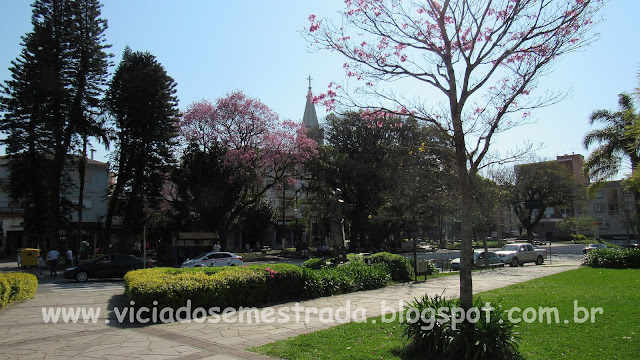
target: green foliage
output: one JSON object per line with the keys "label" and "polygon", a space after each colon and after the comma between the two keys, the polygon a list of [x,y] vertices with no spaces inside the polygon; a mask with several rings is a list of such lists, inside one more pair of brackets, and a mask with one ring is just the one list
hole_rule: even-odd
{"label": "green foliage", "polygon": [[72,205],[66,198],[71,189],[67,165],[74,161],[69,154],[78,153],[86,155],[82,145],[88,137],[96,137],[104,140],[105,133],[100,119],[102,90],[108,77],[109,55],[105,50],[110,46],[105,43],[106,20],[101,17],[101,5],[98,0],[70,1],[37,0],[33,2],[31,22],[33,29],[22,37],[22,50],[9,68],[12,77],[0,87],[0,126],[2,133],[0,142],[5,148],[9,157],[10,176],[9,193],[25,210],[25,231],[35,238],[57,235],[59,231],[67,226]]}
{"label": "green foliage", "polygon": [[589,251],[582,259],[582,265],[584,265],[596,268],[612,268],[616,269],[633,268],[640,268],[640,251],[632,249],[597,249]]}
{"label": "green foliage", "polygon": [[347,256],[348,261],[353,262],[355,262],[364,261],[364,257],[362,255],[349,253]]}
{"label": "green foliage", "polygon": [[386,286],[391,278],[386,266],[379,265],[369,266],[362,262],[353,262],[337,267],[324,267],[318,271],[289,264],[254,265],[243,267],[203,268],[156,268],[132,271],[125,275],[125,293],[137,306],[178,308],[187,304],[187,300],[191,300],[191,306],[208,308],[215,307],[222,309],[227,307],[256,306],[274,302],[280,302],[327,296],[363,290],[376,289]]}
{"label": "green foliage", "polygon": [[[175,220],[184,224],[187,228],[191,227],[203,231],[219,231],[225,221],[232,212],[236,203],[241,200],[242,189],[244,182],[242,177],[233,176],[236,171],[224,165],[224,149],[219,146],[210,146],[206,151],[199,148],[197,144],[189,144],[182,155],[179,166],[175,167],[171,175],[171,180],[176,186],[177,200],[172,203],[177,212]],[[247,210],[260,213],[262,203],[258,203],[256,208]],[[252,227],[258,226],[269,227],[259,220],[258,224],[250,223]]]}
{"label": "green foliage", "polygon": [[[452,213],[450,205],[452,197],[449,189],[450,167],[444,165],[453,159],[450,143],[443,140],[441,132],[433,127],[421,124],[414,119],[377,119],[386,125],[371,127],[359,112],[348,112],[339,116],[331,114],[326,117],[326,145],[322,147],[318,161],[307,169],[315,180],[311,189],[317,203],[324,204],[328,193],[336,188],[340,188],[346,203],[353,204],[352,210],[345,213],[345,220],[351,225],[353,240],[368,238],[369,246],[377,248],[387,235],[404,229],[429,226],[425,222],[429,214]],[[322,207],[311,205],[320,216],[330,217]],[[402,127],[390,125],[402,123]]]}
{"label": "green foliage", "polygon": [[32,274],[19,272],[5,272],[0,274],[0,307],[6,306],[10,303],[23,300],[33,298],[37,290],[38,284],[36,276]]}
{"label": "green foliage", "polygon": [[307,260],[302,264],[302,267],[307,269],[318,270],[327,266],[327,259],[325,258],[311,258]]}
{"label": "green foliage", "polygon": [[576,236],[580,236],[586,240],[585,236],[580,234],[581,232],[588,231],[592,231],[596,230],[597,226],[595,225],[596,219],[590,216],[582,216],[576,217],[572,216],[569,216],[562,219],[564,220],[555,223],[556,227],[562,230],[573,232],[570,237],[574,238],[577,242],[584,239],[576,239]]}
{"label": "green foliage", "polygon": [[541,209],[552,207],[572,206],[576,201],[581,200],[585,194],[582,186],[571,172],[567,171],[566,166],[557,161],[547,161],[534,163],[518,165],[511,177],[503,180],[505,189],[508,193],[508,200],[520,222],[527,231],[527,240],[533,240],[532,229],[537,225],[544,215],[544,210],[537,211],[530,206],[526,206],[527,202]]}
{"label": "green foliage", "polygon": [[514,324],[508,321],[506,312],[498,305],[488,313],[481,309],[485,304],[478,298],[473,306],[478,309],[480,315],[475,323],[466,321],[455,325],[451,318],[459,315],[454,309],[460,310],[460,299],[446,299],[438,295],[430,298],[426,295],[410,303],[406,311],[407,313],[426,314],[415,321],[404,320],[404,336],[409,340],[408,351],[414,355],[440,359],[519,359],[518,345],[515,338]]}
{"label": "green foliage", "polygon": [[124,228],[133,232],[139,231],[149,218],[156,219],[155,223],[162,223],[166,217],[162,213],[166,180],[168,166],[174,164],[173,153],[177,135],[178,101],[176,94],[176,84],[153,54],[146,52],[134,52],[127,46],[123,53],[122,59],[111,80],[105,98],[105,104],[115,128],[116,150],[113,155],[113,166],[117,174],[117,180],[110,199],[105,222],[108,239],[115,211],[122,215]]}
{"label": "green foliage", "polygon": [[626,93],[620,93],[618,103],[619,107],[618,111],[600,109],[593,112],[589,120],[591,125],[600,122],[604,124],[604,128],[592,130],[585,135],[583,143],[587,149],[593,145],[597,145],[583,165],[583,173],[590,176],[591,180],[597,183],[604,182],[616,175],[620,168],[622,157],[628,158],[632,164],[638,164],[638,141],[639,115],[635,107],[633,95]]}
{"label": "green foliage", "polygon": [[371,256],[371,260],[373,264],[382,264],[386,265],[389,269],[391,276],[392,280],[397,281],[407,281],[411,279],[413,272],[410,261],[403,256],[386,252],[380,252],[382,253],[377,253]]}
{"label": "green foliage", "polygon": [[574,242],[579,243],[581,243],[587,241],[587,239],[585,235],[579,234],[570,234],[570,235]]}
{"label": "green foliage", "polygon": [[307,278],[305,289],[306,296],[310,298],[335,295],[364,290],[376,289],[386,286],[391,279],[387,266],[377,265],[369,266],[362,262],[350,262],[336,267],[325,267],[315,271],[311,270],[307,270],[305,274]]}
{"label": "green foliage", "polygon": [[5,277],[3,273],[1,276],[0,274],[0,307],[4,306],[9,303],[8,302],[9,296],[11,289],[10,285],[6,278]]}

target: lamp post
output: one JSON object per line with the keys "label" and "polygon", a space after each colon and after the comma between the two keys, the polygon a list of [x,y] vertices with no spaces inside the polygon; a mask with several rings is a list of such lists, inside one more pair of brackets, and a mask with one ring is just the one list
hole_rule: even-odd
{"label": "lamp post", "polygon": [[286,238],[285,229],[286,217],[285,219],[286,203],[286,197],[285,199],[286,193],[285,183],[283,179],[282,186],[282,216],[281,237],[281,245],[283,253],[286,247],[285,244]]}

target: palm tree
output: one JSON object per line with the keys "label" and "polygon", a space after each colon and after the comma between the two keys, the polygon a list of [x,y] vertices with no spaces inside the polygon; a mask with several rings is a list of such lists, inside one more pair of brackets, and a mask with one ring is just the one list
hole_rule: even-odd
{"label": "palm tree", "polygon": [[605,181],[616,175],[620,169],[622,159],[628,158],[633,172],[640,161],[639,148],[637,140],[631,129],[640,122],[640,115],[636,113],[632,96],[623,92],[619,97],[619,111],[601,110],[594,111],[589,120],[591,126],[596,122],[601,122],[605,124],[604,128],[591,131],[584,136],[583,143],[587,150],[594,143],[600,144],[587,159],[583,167],[583,173],[597,182]]}
{"label": "palm tree", "polygon": [[595,110],[590,117],[591,126],[596,122],[601,122],[605,124],[604,128],[591,131],[584,136],[583,143],[586,149],[595,142],[599,144],[587,159],[583,166],[583,173],[595,181],[595,186],[590,187],[591,192],[598,189],[600,184],[615,176],[619,172],[622,160],[629,160],[632,171],[632,175],[627,182],[628,189],[632,191],[636,200],[635,209],[636,225],[640,224],[640,186],[634,186],[639,175],[634,173],[640,162],[640,145],[639,141],[640,115],[636,112],[632,95],[623,92],[619,97],[619,110],[614,112],[609,110]]}

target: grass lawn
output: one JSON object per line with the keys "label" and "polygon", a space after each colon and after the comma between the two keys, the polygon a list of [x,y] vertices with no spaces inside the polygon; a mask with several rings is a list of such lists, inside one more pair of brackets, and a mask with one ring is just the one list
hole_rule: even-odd
{"label": "grass lawn", "polygon": [[[499,303],[507,309],[518,307],[524,310],[532,306],[539,315],[539,308],[558,308],[559,323],[534,322],[529,324],[523,322],[519,324],[521,354],[527,359],[640,359],[640,270],[622,270],[582,268],[480,294],[482,299],[493,304]],[[403,351],[405,341],[402,337],[402,326],[397,323],[384,323],[378,318],[372,318],[366,323],[350,323],[251,349],[259,353],[286,359],[410,359]],[[577,306],[589,309],[601,307],[604,314],[595,314],[595,322],[588,321],[581,323],[574,322],[574,301],[578,301]],[[514,318],[523,318],[524,312],[514,312]],[[533,314],[530,310],[527,315]]]}

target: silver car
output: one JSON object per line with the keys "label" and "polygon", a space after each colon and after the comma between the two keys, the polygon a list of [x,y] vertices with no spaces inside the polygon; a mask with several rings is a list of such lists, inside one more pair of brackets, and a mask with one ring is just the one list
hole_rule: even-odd
{"label": "silver car", "polygon": [[[485,267],[485,252],[480,250],[476,250],[473,255],[473,263],[472,268],[481,268]],[[489,267],[504,267],[504,264],[496,253],[492,252],[486,252],[489,263]],[[456,258],[451,261],[451,270],[460,270],[460,258]]]}
{"label": "silver car", "polygon": [[228,252],[210,252],[201,255],[193,259],[188,259],[182,263],[181,267],[212,267],[235,266],[239,266],[243,265],[243,260],[241,256]]}

